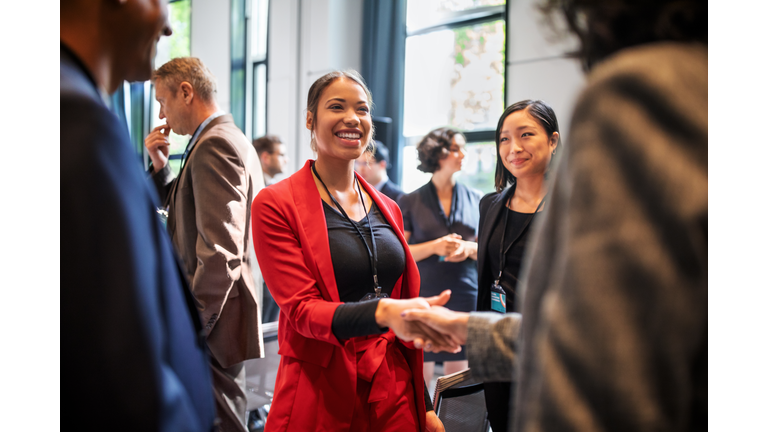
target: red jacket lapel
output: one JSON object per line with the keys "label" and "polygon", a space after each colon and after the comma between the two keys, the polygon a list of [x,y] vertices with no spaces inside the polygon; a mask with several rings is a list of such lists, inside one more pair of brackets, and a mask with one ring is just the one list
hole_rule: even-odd
{"label": "red jacket lapel", "polygon": [[319,275],[318,282],[324,298],[333,302],[340,301],[334,273],[329,244],[326,221],[321,198],[318,192],[311,171],[312,160],[308,160],[300,171],[290,177],[292,185],[294,202],[303,229],[309,241],[309,246],[317,268],[315,274]]}
{"label": "red jacket lapel", "polygon": [[[396,235],[403,246],[406,257],[406,268],[402,280],[402,292],[399,298],[409,298],[418,297],[420,289],[420,279],[419,272],[403,234],[403,226],[402,215],[398,207],[364,180],[358,173],[355,173],[360,183],[372,198],[379,208],[386,219],[394,229]],[[393,297],[398,294],[393,291]]]}

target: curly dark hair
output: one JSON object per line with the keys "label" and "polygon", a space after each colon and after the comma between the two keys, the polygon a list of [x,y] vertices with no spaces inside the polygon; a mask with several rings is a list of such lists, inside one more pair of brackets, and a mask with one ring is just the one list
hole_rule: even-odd
{"label": "curly dark hair", "polygon": [[464,136],[461,132],[451,128],[443,127],[431,131],[421,140],[417,146],[418,158],[421,164],[416,168],[425,173],[433,173],[440,168],[439,161],[447,157],[454,137],[458,135]]}
{"label": "curly dark hair", "polygon": [[[508,116],[517,111],[526,110],[532,117],[536,119],[550,137],[557,131],[559,135],[559,126],[557,118],[553,109],[545,102],[541,100],[524,100],[515,103],[506,108],[499,119],[495,134],[496,151],[497,155],[495,178],[495,187],[497,192],[500,192],[514,181],[515,177],[506,168],[503,164],[499,151],[500,136],[504,122]],[[555,155],[550,161],[550,167],[555,162]],[[558,144],[558,148],[562,148],[562,139]]]}
{"label": "curly dark hair", "polygon": [[561,12],[565,19],[571,32],[579,38],[581,43],[580,49],[571,55],[581,58],[583,67],[587,71],[598,62],[623,48],[653,42],[668,41],[708,43],[708,3],[700,0],[541,0],[539,8],[552,24],[552,13]]}

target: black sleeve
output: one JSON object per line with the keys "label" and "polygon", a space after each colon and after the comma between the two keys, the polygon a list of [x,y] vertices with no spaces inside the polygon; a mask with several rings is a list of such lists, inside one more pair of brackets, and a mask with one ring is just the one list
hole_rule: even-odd
{"label": "black sleeve", "polygon": [[174,176],[170,166],[170,160],[163,168],[156,172],[153,165],[150,168],[150,176],[160,199],[160,201],[164,204],[176,178]]}
{"label": "black sleeve", "polygon": [[354,337],[386,333],[389,328],[382,328],[378,326],[375,320],[375,312],[377,308],[379,300],[356,303],[347,303],[339,306],[335,311],[332,322],[332,330],[337,339],[342,340],[348,339]]}
{"label": "black sleeve", "polygon": [[424,393],[425,407],[427,412],[430,411],[434,411],[434,407],[431,400],[430,395],[428,391],[427,383],[425,381],[424,388]]}

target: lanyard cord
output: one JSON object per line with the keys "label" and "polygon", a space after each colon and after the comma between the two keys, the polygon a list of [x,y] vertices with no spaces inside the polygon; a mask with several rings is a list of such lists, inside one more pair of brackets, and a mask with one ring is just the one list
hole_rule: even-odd
{"label": "lanyard cord", "polygon": [[533,217],[540,209],[545,200],[546,194],[538,205],[534,213],[531,214],[527,219],[523,227],[515,238],[505,250],[504,246],[504,242],[508,221],[508,215],[511,210],[505,204],[505,212],[504,223],[500,247],[500,269],[499,274],[495,282],[496,285],[499,285],[505,265],[506,258],[506,254],[521,237],[528,227]]}
{"label": "lanyard cord", "polygon": [[[454,184],[452,194],[452,200],[450,208],[450,216],[446,217],[444,211],[443,212],[444,220],[449,233],[451,233],[451,227],[454,223],[456,218],[455,214],[456,210],[457,200],[457,186],[458,185]],[[430,185],[432,190],[439,209],[442,210],[442,205],[438,196],[436,187],[430,179]]]}
{"label": "lanyard cord", "polygon": [[378,281],[377,270],[377,253],[374,233],[369,218],[368,213],[365,209],[362,192],[359,182],[355,176],[355,180],[358,190],[359,196],[371,234],[372,251],[365,240],[362,232],[357,225],[349,217],[343,208],[329,191],[329,190],[321,178],[316,170],[314,161],[312,164],[312,170],[325,189],[334,204],[337,208],[348,221],[354,227],[367,250],[373,274],[374,286],[377,298],[381,292],[381,288]]}

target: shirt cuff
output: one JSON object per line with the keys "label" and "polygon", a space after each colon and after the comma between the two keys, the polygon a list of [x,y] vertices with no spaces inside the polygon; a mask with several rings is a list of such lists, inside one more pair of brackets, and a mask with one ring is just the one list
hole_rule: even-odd
{"label": "shirt cuff", "polygon": [[471,368],[473,377],[481,381],[491,381],[510,382],[513,377],[513,367],[516,360],[516,342],[520,327],[521,315],[517,313],[500,314],[493,312],[471,312],[468,321],[468,329],[466,349],[469,367]]}

